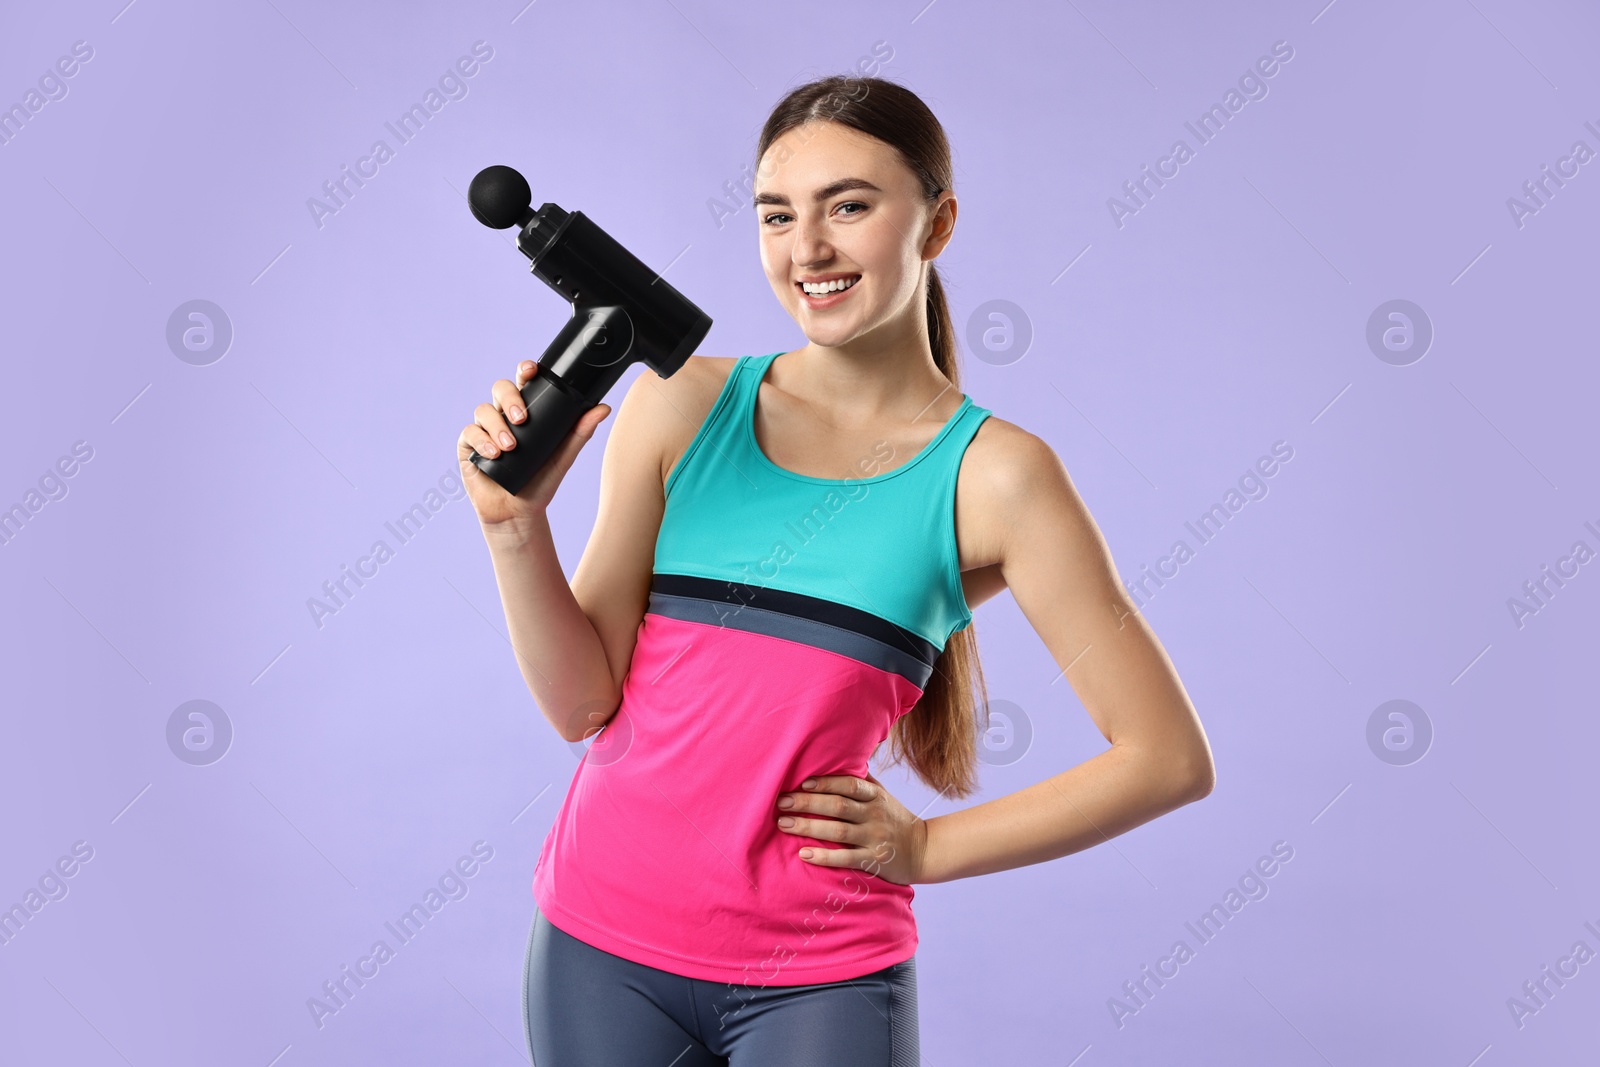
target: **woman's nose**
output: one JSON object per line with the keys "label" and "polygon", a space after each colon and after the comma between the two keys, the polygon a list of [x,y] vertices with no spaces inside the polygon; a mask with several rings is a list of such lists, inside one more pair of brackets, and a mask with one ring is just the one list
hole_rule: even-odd
{"label": "woman's nose", "polygon": [[797,266],[808,267],[827,261],[832,254],[821,223],[808,223],[803,221],[796,226],[792,257]]}

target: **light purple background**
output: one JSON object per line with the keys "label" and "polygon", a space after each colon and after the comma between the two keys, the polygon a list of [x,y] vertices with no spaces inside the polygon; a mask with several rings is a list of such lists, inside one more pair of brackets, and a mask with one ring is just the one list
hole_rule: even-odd
{"label": "light purple background", "polygon": [[[10,105],[80,39],[95,55],[0,151],[5,389],[0,399],[0,506],[10,507],[81,439],[95,454],[0,552],[6,760],[0,905],[15,903],[80,839],[95,855],[0,953],[0,1060],[83,1065],[513,1063],[525,1059],[520,996],[532,868],[577,759],[533,706],[510,653],[488,556],[468,502],[451,500],[320,630],[305,605],[453,469],[456,435],[495,380],[540,351],[569,311],[462,201],[472,174],[492,162],[517,166],[543,200],[588,214],[716,319],[702,354],[763,353],[804,343],[761,273],[748,205],[718,227],[707,205],[750,163],[759,126],[786,88],[892,48],[884,74],[917,90],[945,124],[955,150],[959,227],[941,263],[963,339],[963,391],[1057,449],[1130,580],[1280,439],[1295,456],[1145,608],[1205,722],[1219,776],[1209,799],[1058,862],[917,889],[924,1063],[1570,1064],[1595,1048],[1600,963],[1591,962],[1520,1029],[1506,1002],[1600,923],[1594,820],[1594,660],[1600,564],[1590,563],[1519,629],[1506,602],[1581,539],[1600,551],[1593,321],[1600,162],[1591,162],[1520,228],[1506,202],[1600,125],[1595,9],[1578,3],[1262,4],[813,5],[667,2],[412,5],[115,1],[17,7],[0,37],[0,104]],[[1106,746],[1009,595],[975,613],[992,698],[1016,704],[1034,733],[1023,758],[983,770],[984,800],[1033,784]],[[494,58],[321,229],[305,204],[480,39]],[[1254,101],[1120,229],[1106,205],[1279,40],[1295,51]],[[480,839],[495,857],[320,1030],[307,1005]],[[234,325],[232,349],[209,367],[180,362],[164,340],[169,314],[197,297],[218,303]],[[1394,367],[1367,347],[1367,318],[1392,298],[1423,307],[1436,335],[1421,361]],[[235,733],[223,760],[192,767],[167,747],[168,717],[196,698],[223,707]],[[602,439],[582,454],[552,512],[564,566],[575,567],[594,516]],[[1435,731],[1424,759],[1394,767],[1368,747],[1368,717],[1393,698],[1416,702]],[[1279,840],[1295,854],[1209,945],[1185,930]],[[1107,1002],[1182,937],[1196,956],[1120,1029]],[[1028,352],[972,350],[969,320],[997,298],[1020,306],[1034,335]],[[885,780],[917,812],[932,794],[898,767]]]}

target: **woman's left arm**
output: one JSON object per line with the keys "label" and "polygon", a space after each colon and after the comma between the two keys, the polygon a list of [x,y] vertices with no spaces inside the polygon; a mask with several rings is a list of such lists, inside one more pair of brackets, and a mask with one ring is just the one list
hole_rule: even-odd
{"label": "woman's left arm", "polygon": [[1017,453],[992,495],[1002,574],[1015,599],[1111,748],[1080,764],[1010,795],[927,820],[924,855],[916,881],[939,882],[1047,861],[1098,844],[1208,794],[1214,786],[1214,765],[1205,732],[1167,654],[1119,581],[1107,545],[1056,453],[1041,438],[1018,432],[1007,445]]}
{"label": "woman's left arm", "polygon": [[861,865],[899,884],[941,882],[1048,861],[1090,847],[1209,794],[1214,784],[1214,765],[1205,732],[1168,656],[1120,584],[1107,546],[1058,456],[1043,439],[1014,429],[1004,436],[1000,460],[985,467],[1002,472],[980,490],[1006,584],[1111,748],[1067,770],[1018,791],[978,805],[924,820],[912,815],[875,780],[823,775],[814,790],[801,789],[795,811],[818,811],[852,822],[850,827],[802,818],[790,831],[856,846],[812,856],[827,865]]}

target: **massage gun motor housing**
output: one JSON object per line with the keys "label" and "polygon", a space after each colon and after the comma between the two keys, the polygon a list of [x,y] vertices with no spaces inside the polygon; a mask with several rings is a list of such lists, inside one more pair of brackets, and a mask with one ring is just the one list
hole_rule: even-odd
{"label": "massage gun motor housing", "polygon": [[518,447],[491,460],[474,453],[471,461],[510,492],[518,492],[564,440],[583,413],[602,401],[632,362],[642,362],[663,379],[678,371],[709,331],[713,320],[586,216],[546,202],[537,212],[531,211],[531,192],[522,176],[508,167],[490,167],[478,174],[469,191],[469,205],[479,221],[494,228],[519,227],[517,246],[530,261],[530,271],[572,304],[573,314],[538,361],[539,370],[522,389],[528,419],[510,427]]}

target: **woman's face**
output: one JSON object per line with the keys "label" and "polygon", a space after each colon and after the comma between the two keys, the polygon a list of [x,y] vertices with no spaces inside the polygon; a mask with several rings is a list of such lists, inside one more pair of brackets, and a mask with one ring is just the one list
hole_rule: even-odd
{"label": "woman's face", "polygon": [[[814,121],[792,129],[774,141],[760,161],[754,192],[762,266],[779,300],[814,345],[837,348],[882,327],[892,337],[922,324],[921,281],[924,261],[934,259],[948,242],[955,217],[955,197],[946,189],[936,201],[925,201],[916,177],[890,145],[850,128],[829,121]],[[799,283],[813,279],[854,281],[847,289],[821,296],[807,295]]]}

